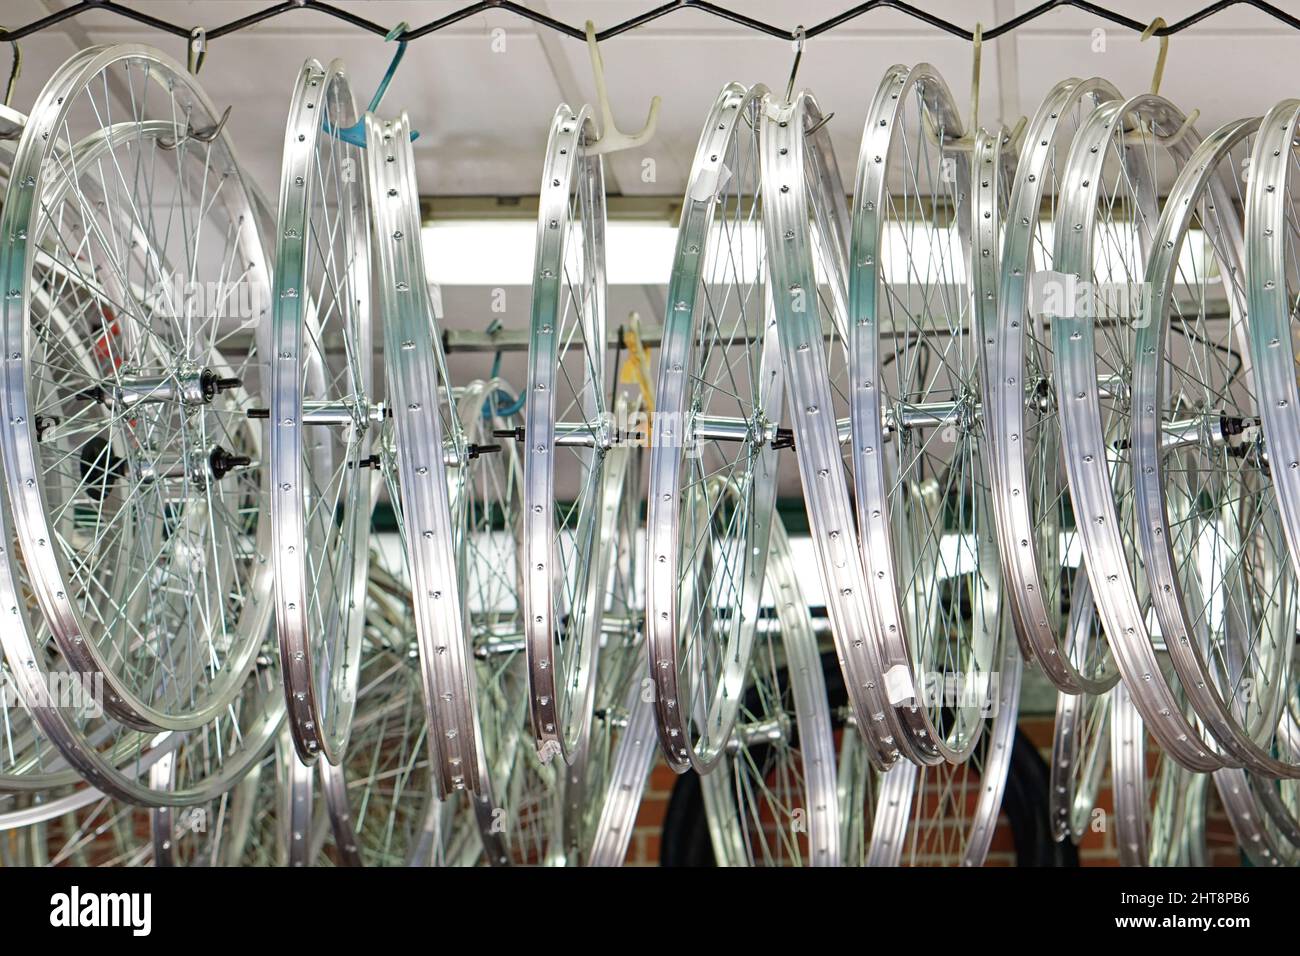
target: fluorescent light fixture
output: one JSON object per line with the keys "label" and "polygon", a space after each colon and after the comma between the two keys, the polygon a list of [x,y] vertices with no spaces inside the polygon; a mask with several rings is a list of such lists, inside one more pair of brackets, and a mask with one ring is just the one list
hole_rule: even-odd
{"label": "fluorescent light fixture", "polygon": [[[449,220],[427,223],[422,230],[425,264],[430,283],[447,286],[526,286],[532,284],[537,223],[529,220]],[[606,275],[609,286],[668,285],[677,238],[677,226],[668,223],[614,220],[606,225]],[[703,276],[752,283],[764,258],[764,235],[759,221],[714,223]],[[888,226],[886,268],[895,280],[907,278],[908,252],[921,267],[921,275],[932,281],[965,282],[965,263],[958,258],[955,262],[939,252],[959,249],[956,231],[940,240],[943,250],[921,247],[931,234],[918,230],[913,236],[905,236],[901,227],[892,223]]]}
{"label": "fluorescent light fixture", "polygon": [[[426,268],[430,282],[447,286],[530,286],[533,277],[536,222],[529,220],[447,220],[428,223],[421,229]],[[923,281],[935,286],[963,286],[968,279],[962,240],[954,226],[936,235],[928,229],[891,221],[886,227],[881,259],[889,282]],[[668,285],[677,235],[675,223],[612,220],[606,224],[606,280],[611,286]],[[715,223],[703,274],[720,278],[736,276],[744,283],[753,282],[764,256],[764,240],[760,222]],[[1098,238],[1093,259],[1103,281],[1143,278],[1139,251],[1133,236],[1121,232]],[[1193,229],[1180,255],[1180,284],[1190,276],[1202,277],[1215,265],[1202,232]],[[1051,223],[1045,223],[1035,257],[1038,268],[1050,268]],[[731,253],[725,261],[717,258],[727,248]],[[729,243],[722,243],[722,230],[727,229]],[[819,266],[819,281],[825,281]]]}
{"label": "fluorescent light fixture", "polygon": [[[453,220],[428,223],[422,229],[426,270],[430,282],[448,286],[527,286],[532,284],[537,227],[535,222],[523,220]],[[606,224],[606,278],[609,285],[666,285],[670,276],[677,231],[675,225],[667,223],[612,221]]]}

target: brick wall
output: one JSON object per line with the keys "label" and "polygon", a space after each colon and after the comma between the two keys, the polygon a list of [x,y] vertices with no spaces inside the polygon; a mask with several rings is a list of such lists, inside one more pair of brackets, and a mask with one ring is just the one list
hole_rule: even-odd
{"label": "brick wall", "polygon": [[[631,866],[656,866],[659,860],[660,833],[670,795],[678,777],[665,765],[657,762],[639,812],[625,864]],[[1207,832],[1210,864],[1214,866],[1239,866],[1240,860],[1233,832],[1211,787]],[[1118,866],[1118,859],[1113,826],[1108,825],[1104,831],[1087,833],[1079,847],[1080,865],[1085,866]],[[1054,715],[1021,715],[1020,727],[1050,766]],[[995,835],[988,859],[989,865],[1012,865],[1014,861],[1014,844],[1005,822]],[[1108,772],[1097,802],[1109,817],[1114,813]]]}
{"label": "brick wall", "polygon": [[629,846],[625,866],[658,866],[660,851],[660,834],[670,795],[678,777],[660,758],[655,765],[637,817],[633,838]]}

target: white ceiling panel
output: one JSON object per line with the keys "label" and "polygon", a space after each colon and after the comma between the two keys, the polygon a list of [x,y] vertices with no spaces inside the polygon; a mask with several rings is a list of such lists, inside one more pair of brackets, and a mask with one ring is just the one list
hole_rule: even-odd
{"label": "white ceiling panel", "polygon": [[[407,110],[422,135],[417,147],[422,190],[431,195],[533,195],[550,116],[559,102],[581,103],[594,95],[586,46],[505,11],[489,11],[413,43],[385,103],[385,111]],[[628,131],[641,127],[652,95],[662,97],[658,135],[644,147],[609,159],[610,191],[644,195],[680,195],[702,121],[720,86],[733,80],[784,87],[793,57],[791,42],[762,35],[698,10],[681,10],[603,44],[614,117]],[[303,58],[346,58],[360,100],[367,100],[394,49],[381,39],[318,12],[296,11],[213,42],[201,79],[215,102],[233,107],[230,131],[256,183],[274,192],[289,87]],[[836,113],[830,128],[844,177],[851,182],[865,109],[883,70],[891,64],[929,61],[946,77],[963,116],[969,116],[970,45],[898,11],[875,10],[808,42],[798,81],[816,92],[824,111]],[[1054,82],[1068,75],[1105,76],[1127,93],[1146,90],[1158,46],[1085,12],[1064,7],[985,45],[980,117],[1010,122],[1034,108]],[[1234,6],[1172,39],[1162,91],[1186,110],[1200,109],[1202,134],[1229,119],[1261,112],[1297,89],[1285,65],[1300,59],[1300,36],[1259,11]],[[26,109],[57,64],[86,42],[149,42],[181,59],[185,41],[103,12],[90,12],[22,41],[26,61],[13,106]],[[123,0],[133,9],[178,23],[216,25],[266,8],[270,0]],[[340,7],[381,24],[422,23],[462,10],[469,0],[339,0]],[[852,6],[851,0],[723,0],[723,5],[778,25],[815,24]],[[653,0],[531,0],[533,7],[576,27],[589,18],[602,28],[655,7]],[[965,26],[1000,23],[1035,6],[1033,0],[921,0],[924,9]],[[0,22],[17,25],[67,6],[72,0],[6,0]],[[1162,0],[1161,4],[1115,3],[1142,21],[1158,10],[1172,22],[1200,8],[1204,0]],[[1281,6],[1300,15],[1300,0],[1289,0]],[[1104,47],[1093,31],[1104,30]]]}

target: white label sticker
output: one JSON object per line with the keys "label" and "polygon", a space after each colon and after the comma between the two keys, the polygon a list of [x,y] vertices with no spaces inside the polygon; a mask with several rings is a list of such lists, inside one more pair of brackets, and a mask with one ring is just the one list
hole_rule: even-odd
{"label": "white label sticker", "polygon": [[890,704],[897,705],[914,700],[916,696],[914,687],[909,670],[905,665],[897,664],[887,670],[884,675],[886,690]]}
{"label": "white label sticker", "polygon": [[690,199],[697,202],[707,202],[716,201],[728,185],[732,174],[725,162],[720,161],[711,169],[702,169],[692,184],[689,193]]}

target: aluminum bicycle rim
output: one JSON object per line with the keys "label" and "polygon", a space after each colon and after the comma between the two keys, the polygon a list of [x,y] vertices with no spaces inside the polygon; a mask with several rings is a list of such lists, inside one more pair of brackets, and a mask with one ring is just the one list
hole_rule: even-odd
{"label": "aluminum bicycle rim", "polygon": [[557,752],[570,764],[586,745],[591,726],[592,694],[595,687],[600,614],[599,585],[590,574],[603,485],[600,478],[610,430],[606,407],[605,197],[602,159],[588,151],[596,133],[588,106],[575,111],[561,104],[552,120],[540,192],[532,298],[528,380],[524,416],[523,617],[528,663],[530,714],[537,745],[545,761]]}
{"label": "aluminum bicycle rim", "polygon": [[[866,587],[865,571],[853,531],[855,526],[840,445],[840,430],[835,415],[823,326],[833,324],[835,307],[824,318],[813,263],[808,187],[815,174],[808,169],[831,157],[824,135],[809,148],[807,131],[820,123],[821,115],[810,95],[801,92],[792,104],[779,104],[770,96],[765,99],[761,143],[766,204],[763,217],[768,256],[769,288],[785,373],[797,459],[834,636],[857,726],[866,743],[866,755],[875,767],[886,767],[911,750],[911,736],[904,732],[896,704],[911,697],[904,691],[888,695],[884,674],[893,666],[907,667],[907,661],[886,659]],[[835,255],[843,259],[844,247],[831,235],[820,248],[828,258],[833,296],[836,283]],[[823,209],[823,229],[834,228],[835,216]],[[843,196],[843,189],[825,186],[825,192]]]}
{"label": "aluminum bicycle rim", "polygon": [[[993,194],[980,205],[990,225],[986,240],[997,238],[995,165],[1003,134],[983,135],[971,156],[945,147],[962,133],[948,89],[931,66],[888,70],[869,111],[859,160],[850,261],[850,359],[855,487],[862,553],[881,632],[893,655],[909,659],[908,670],[891,669],[885,677],[910,704],[903,717],[925,762],[961,762],[973,748],[984,725],[978,708],[946,708],[927,688],[955,680],[975,686],[989,679],[1000,628],[1000,589],[979,426],[978,345],[972,340],[974,283],[972,199],[972,159],[979,165],[981,190]],[[981,258],[993,258],[992,241],[986,242]],[[969,623],[964,620],[963,603],[971,607]],[[929,219],[917,229],[915,217]]]}
{"label": "aluminum bicycle rim", "polygon": [[[1273,776],[1300,776],[1300,768],[1271,745],[1276,727],[1293,691],[1292,655],[1296,588],[1261,437],[1248,340],[1242,221],[1233,202],[1246,199],[1238,171],[1248,158],[1258,119],[1220,127],[1199,146],[1168,196],[1146,268],[1147,304],[1134,340],[1132,447],[1131,467],[1140,545],[1160,630],[1192,707],[1225,751],[1245,767]],[[1226,322],[1211,313],[1214,286],[1226,286]],[[1203,266],[1186,237],[1199,225]]]}
{"label": "aluminum bicycle rim", "polygon": [[298,753],[310,765],[322,754],[332,764],[342,759],[355,706],[364,604],[371,481],[362,469],[370,460],[372,416],[383,409],[371,405],[370,240],[361,151],[329,131],[352,126],[357,118],[347,74],[340,60],[326,68],[308,59],[297,77],[284,142],[275,272],[272,290],[272,359],[269,451],[272,492],[272,559],[276,573],[276,617],[290,726]]}
{"label": "aluminum bicycle rim", "polygon": [[[782,391],[762,289],[763,251],[761,242],[762,180],[758,159],[759,113],[764,88],[728,84],[713,103],[697,145],[680,220],[664,319],[663,345],[658,360],[647,494],[646,642],[661,747],[673,770],[707,773],[716,766],[735,721],[752,639],[776,492],[776,452],[773,447]],[[740,498],[710,500],[701,487],[713,475],[725,478],[745,490]],[[700,561],[721,565],[717,574],[702,574]]]}
{"label": "aluminum bicycle rim", "polygon": [[[1101,787],[1109,751],[1110,691],[1099,695],[1066,693],[1058,690],[1050,775],[1049,808],[1054,838],[1059,841],[1070,840],[1077,845],[1089,827]],[[1067,653],[1082,656],[1089,645],[1105,638],[1095,634],[1100,627],[1093,605],[1087,577],[1077,579],[1071,598]]]}
{"label": "aluminum bicycle rim", "polygon": [[[218,134],[201,150],[191,147],[193,123],[216,127],[215,108],[175,63],[145,47],[128,45],[87,51],[67,62],[44,89],[17,149],[4,215],[9,240],[0,245],[0,270],[8,277],[3,319],[9,357],[0,401],[15,426],[4,433],[6,472],[25,561],[33,566],[34,591],[61,651],[79,673],[104,675],[109,713],[133,726],[184,730],[204,726],[237,694],[264,632],[270,577],[255,543],[270,533],[263,521],[265,470],[256,464],[262,436],[244,422],[244,410],[256,390],[257,339],[232,366],[221,351],[239,352],[238,335],[259,324],[267,271],[247,192],[227,140]],[[144,153],[173,163],[175,177],[160,183],[144,175],[155,201],[171,195],[185,211],[193,199],[212,229],[164,231],[152,213],[146,219],[122,193],[145,187],[122,171],[124,162],[139,172]],[[201,256],[215,260],[189,279],[213,278],[217,296],[211,320],[195,323],[199,294],[170,288],[181,263]],[[110,73],[136,92],[128,120],[104,126],[95,98]],[[26,277],[40,266],[58,275],[53,302],[74,305],[72,313],[39,300]],[[152,120],[144,93],[164,89],[171,107]],[[159,661],[188,676],[189,684],[158,680]],[[60,324],[29,327],[33,307]],[[207,584],[190,590],[166,585],[183,578]],[[47,183],[47,172],[61,166],[65,176]],[[149,662],[129,647],[153,648]],[[69,246],[77,222],[84,237]],[[164,524],[170,529],[155,553]],[[189,666],[201,657],[207,669]]]}
{"label": "aluminum bicycle rim", "polygon": [[821,658],[783,525],[778,518],[771,527],[765,585],[775,610],[779,639],[770,630],[760,639],[750,659],[750,681],[726,761],[700,780],[716,862],[720,866],[840,865],[840,828],[834,743]]}
{"label": "aluminum bicycle rim", "polygon": [[[1132,339],[1104,293],[1112,272],[1118,272],[1122,290],[1134,289],[1158,222],[1155,165],[1160,154],[1181,162],[1195,146],[1195,131],[1170,141],[1185,119],[1169,102],[1149,94],[1121,103],[1113,101],[1094,111],[1076,135],[1063,175],[1062,198],[1054,220],[1053,280],[1073,276],[1086,284],[1082,309],[1073,303],[1051,316],[1052,367],[1066,474],[1094,603],[1116,661],[1153,736],[1188,769],[1207,772],[1224,764],[1187,718],[1161,673],[1149,629],[1147,584],[1134,538],[1132,491],[1122,435],[1128,429]],[[1113,149],[1119,158],[1113,169],[1104,166]],[[1131,148],[1129,136],[1142,140]]]}
{"label": "aluminum bicycle rim", "polygon": [[1052,405],[1049,347],[1031,295],[1034,276],[1047,267],[1051,252],[1040,214],[1044,200],[1055,206],[1059,192],[1059,173],[1074,132],[1088,104],[1098,105],[1121,97],[1106,81],[1070,79],[1054,86],[1027,125],[1008,205],[996,302],[997,326],[983,331],[985,433],[989,448],[995,522],[1011,611],[1026,658],[1036,661],[1057,689],[1070,693],[1104,693],[1119,677],[1105,644],[1092,648],[1083,671],[1075,667],[1063,650],[1064,561],[1072,539],[1067,530],[1068,495],[1057,469],[1059,434]]}

